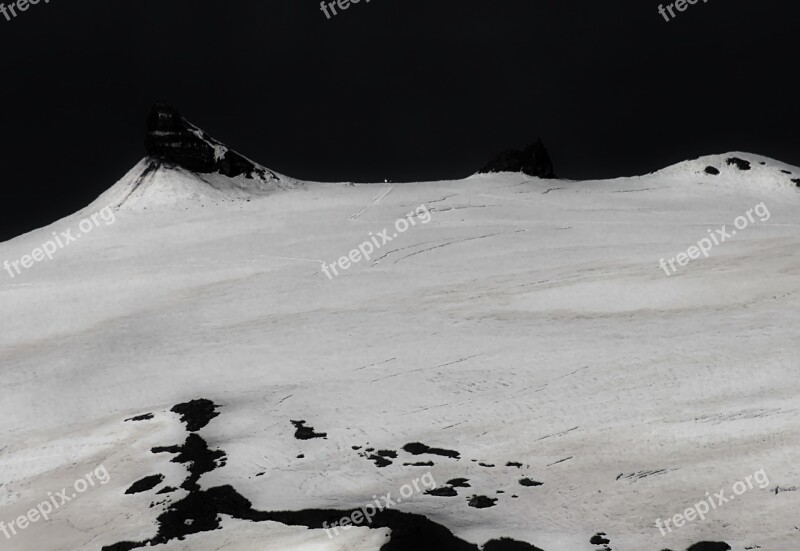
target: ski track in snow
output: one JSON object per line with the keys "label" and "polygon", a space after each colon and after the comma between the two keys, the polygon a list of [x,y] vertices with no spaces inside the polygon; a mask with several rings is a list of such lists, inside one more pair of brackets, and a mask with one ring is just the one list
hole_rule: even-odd
{"label": "ski track in snow", "polygon": [[350,216],[347,220],[355,221],[359,218],[370,208],[377,205],[380,205],[385,198],[394,190],[393,185],[388,188],[377,195],[363,208],[358,212]]}

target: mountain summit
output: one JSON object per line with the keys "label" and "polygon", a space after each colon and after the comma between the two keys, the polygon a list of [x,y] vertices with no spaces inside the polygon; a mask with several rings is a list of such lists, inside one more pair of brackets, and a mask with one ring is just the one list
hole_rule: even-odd
{"label": "mountain summit", "polygon": [[187,207],[193,204],[199,206],[245,201],[255,196],[262,196],[278,190],[293,187],[299,182],[274,172],[237,153],[182,117],[178,111],[165,103],[156,103],[147,117],[145,146],[146,156],[118,182],[97,199],[90,207],[95,209],[108,206],[112,208],[137,211],[172,205]]}
{"label": "mountain summit", "polygon": [[530,144],[522,150],[508,150],[501,153],[480,170],[479,173],[511,172],[519,172],[531,176],[546,179],[556,179],[551,159],[545,146],[540,138],[535,142]]}
{"label": "mountain summit", "polygon": [[156,103],[147,118],[147,132],[145,147],[148,156],[166,163],[170,163],[196,173],[218,173],[232,178],[242,175],[248,178],[263,177],[273,173],[231,150],[182,117],[178,111],[164,103]]}

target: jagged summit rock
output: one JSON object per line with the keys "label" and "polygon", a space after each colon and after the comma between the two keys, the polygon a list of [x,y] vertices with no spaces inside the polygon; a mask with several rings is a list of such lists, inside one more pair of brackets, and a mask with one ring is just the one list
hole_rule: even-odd
{"label": "jagged summit rock", "polygon": [[501,153],[480,170],[479,173],[507,172],[520,172],[530,176],[548,179],[556,178],[552,162],[545,146],[540,138],[522,150],[508,150]]}
{"label": "jagged summit rock", "polygon": [[252,179],[257,175],[265,177],[268,171],[219,142],[183,118],[177,110],[165,103],[159,102],[153,106],[147,118],[147,133],[145,144],[147,156],[182,167],[193,172],[209,174],[214,173],[221,174],[232,178],[241,175]]}
{"label": "jagged summit rock", "polygon": [[177,110],[164,103],[156,103],[147,117],[147,132],[145,142],[146,156],[118,182],[98,198],[89,208],[97,209],[105,207],[135,211],[142,211],[172,207],[185,208],[200,206],[247,202],[254,198],[297,186],[300,182],[272,171],[252,161],[216,140],[181,116]]}

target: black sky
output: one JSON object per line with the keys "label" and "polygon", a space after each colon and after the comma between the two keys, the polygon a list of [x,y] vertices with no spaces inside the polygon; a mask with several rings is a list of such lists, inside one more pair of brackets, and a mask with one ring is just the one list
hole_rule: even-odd
{"label": "black sky", "polygon": [[658,13],[659,2],[647,0],[370,0],[363,0],[328,21],[316,0],[49,0],[42,0],[10,22],[0,15],[1,86],[0,97],[0,182],[5,190],[0,206],[0,241],[44,225],[86,205],[143,157],[144,119],[152,102],[163,99],[215,137],[274,170],[302,179],[337,181],[429,180],[462,177],[475,171],[497,152],[543,137],[560,176],[579,179],[646,173],[686,158],[735,150],[759,153],[800,166],[797,52],[800,4],[786,0],[700,0],[668,24]]}

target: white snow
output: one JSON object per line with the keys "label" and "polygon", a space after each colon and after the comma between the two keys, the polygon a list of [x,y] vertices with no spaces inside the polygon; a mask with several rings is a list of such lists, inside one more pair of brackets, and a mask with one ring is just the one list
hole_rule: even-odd
{"label": "white snow", "polygon": [[[253,186],[254,182],[204,181],[189,173],[162,168],[136,184],[141,164],[83,212],[0,245],[0,260],[18,258],[86,214],[108,205],[119,207],[116,224],[97,230],[14,279],[0,271],[0,419],[0,521],[8,522],[102,464],[112,481],[89,491],[8,541],[0,534],[3,550],[90,551],[121,540],[150,538],[155,534],[155,493],[123,495],[132,482],[159,472],[177,486],[186,470],[150,448],[181,443],[186,434],[171,406],[202,396],[221,405],[220,415],[200,432],[212,447],[226,450],[227,465],[201,478],[204,488],[229,483],[262,510],[357,507],[430,471],[440,485],[450,478],[467,477],[472,485],[454,498],[413,496],[396,509],[424,514],[473,543],[507,535],[550,551],[597,551],[588,538],[606,531],[614,551],[681,550],[701,540],[727,541],[735,551],[758,545],[761,551],[797,549],[800,492],[771,492],[775,486],[800,486],[800,403],[798,399],[800,194],[790,181],[800,169],[745,153],[702,158],[641,177],[585,182],[534,179],[517,174],[477,175],[462,181],[359,185],[319,184]],[[226,519],[223,529],[159,547],[168,550],[378,550],[387,530],[354,529],[330,540],[323,531]],[[434,217],[381,249],[379,263],[359,263],[330,282],[317,263],[338,258],[422,203]],[[667,278],[658,259],[675,255],[763,200],[772,215]],[[664,538],[654,526],[655,518],[668,518],[763,468],[769,477],[769,488],[752,490]],[[398,450],[414,441],[460,451],[460,461],[433,456],[434,467],[402,467],[403,462],[427,460]],[[393,465],[379,470],[350,447],[356,445],[400,451]],[[296,441],[291,419],[304,419],[328,439]],[[480,510],[466,506],[472,493],[500,498],[496,507]],[[724,164],[733,155],[754,161],[747,173]],[[662,473],[633,481],[621,475],[664,469]],[[156,418],[134,424],[123,419],[150,411]],[[516,482],[525,475],[545,485],[526,489]],[[709,163],[723,171],[718,177],[701,173]],[[487,469],[471,459],[497,465]]]}
{"label": "white snow", "polygon": [[129,211],[142,211],[170,206],[185,210],[192,207],[201,207],[246,201],[254,197],[266,195],[281,189],[286,189],[300,185],[296,180],[275,173],[275,179],[270,176],[263,178],[256,174],[253,179],[242,175],[230,178],[217,174],[199,174],[176,167],[168,167],[156,160],[149,158],[144,158],[119,181],[82,212],[97,212],[106,206]]}

